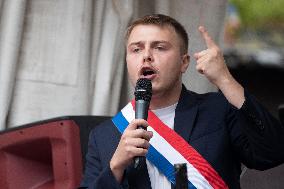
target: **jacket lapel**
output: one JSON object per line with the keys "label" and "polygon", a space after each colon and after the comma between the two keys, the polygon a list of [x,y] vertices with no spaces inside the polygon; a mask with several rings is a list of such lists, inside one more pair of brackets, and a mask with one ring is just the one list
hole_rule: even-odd
{"label": "jacket lapel", "polygon": [[194,94],[186,89],[184,85],[183,85],[180,98],[176,109],[174,121],[174,130],[182,137],[187,141],[189,141],[194,125],[198,110],[198,106],[196,98]]}

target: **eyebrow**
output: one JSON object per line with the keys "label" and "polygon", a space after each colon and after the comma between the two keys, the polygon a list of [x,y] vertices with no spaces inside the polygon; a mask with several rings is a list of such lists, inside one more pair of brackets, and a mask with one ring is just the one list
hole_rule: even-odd
{"label": "eyebrow", "polygon": [[153,41],[151,44],[155,45],[160,44],[173,45],[171,43],[167,41],[162,40],[160,41]]}
{"label": "eyebrow", "polygon": [[142,43],[142,41],[137,41],[139,42],[133,42],[128,45],[129,46],[133,46],[138,45]]}
{"label": "eyebrow", "polygon": [[[157,41],[154,41],[150,43],[153,44],[154,44],[154,45],[162,43],[169,44],[171,45],[171,43],[167,41],[161,40]],[[133,42],[128,45],[128,47],[131,46],[136,46],[141,44],[145,42],[141,41],[137,41],[139,42]]]}

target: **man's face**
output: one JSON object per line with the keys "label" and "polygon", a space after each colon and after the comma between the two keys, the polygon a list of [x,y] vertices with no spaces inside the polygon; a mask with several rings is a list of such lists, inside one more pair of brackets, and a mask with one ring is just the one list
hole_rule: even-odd
{"label": "man's face", "polygon": [[180,40],[178,36],[172,27],[168,26],[161,27],[153,25],[139,25],[134,27],[129,37],[126,46],[127,54],[126,59],[128,71],[129,76],[132,84],[135,85],[137,80],[140,78],[147,78],[151,80],[152,84],[153,92],[153,96],[162,93],[168,92],[175,89],[181,85],[181,75],[185,72],[187,68],[189,63],[188,56],[181,54],[181,49]]}

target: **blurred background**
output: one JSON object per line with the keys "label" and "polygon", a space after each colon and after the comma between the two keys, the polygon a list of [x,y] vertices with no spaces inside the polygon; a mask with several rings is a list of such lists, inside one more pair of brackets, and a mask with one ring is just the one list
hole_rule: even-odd
{"label": "blurred background", "polygon": [[278,114],[278,107],[280,104],[284,104],[284,13],[283,9],[284,5],[284,0],[262,0],[258,1],[248,0],[229,0],[226,13],[224,36],[224,55],[227,63],[231,71],[235,78],[261,101],[277,118]]}
{"label": "blurred background", "polygon": [[[229,0],[227,7],[224,29],[224,57],[229,68],[234,77],[250,92],[255,95],[262,104],[267,107],[274,116],[278,117],[278,107],[284,103],[284,13],[283,9],[284,5],[284,0],[261,0],[257,1],[251,0]],[[284,188],[284,183],[273,178],[282,178],[284,175],[284,167],[283,165],[270,170],[262,172],[243,168],[243,172],[241,178],[241,184],[242,188]]]}

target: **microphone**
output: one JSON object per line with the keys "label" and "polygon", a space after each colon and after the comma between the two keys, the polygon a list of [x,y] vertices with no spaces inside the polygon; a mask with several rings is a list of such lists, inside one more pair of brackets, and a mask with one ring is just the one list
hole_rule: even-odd
{"label": "microphone", "polygon": [[[148,116],[148,111],[152,95],[152,85],[150,80],[145,78],[141,78],[137,80],[137,81],[134,94],[135,96],[135,119],[142,119],[147,120]],[[142,162],[144,157],[140,156],[142,157],[135,157],[134,160],[134,168],[139,168],[140,166],[140,162]],[[142,126],[138,126],[138,129],[146,129]]]}

